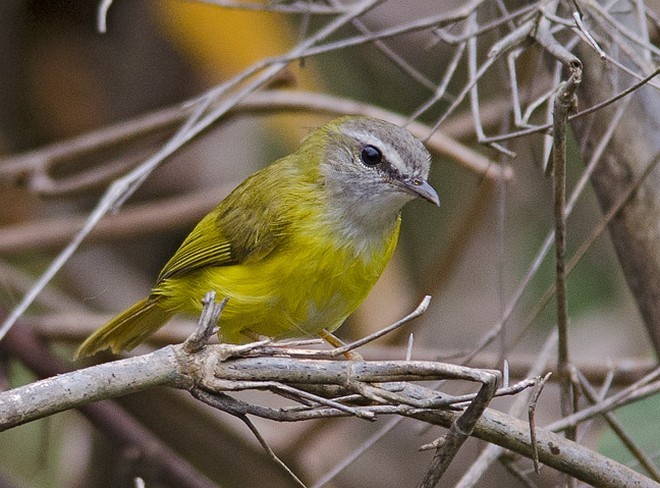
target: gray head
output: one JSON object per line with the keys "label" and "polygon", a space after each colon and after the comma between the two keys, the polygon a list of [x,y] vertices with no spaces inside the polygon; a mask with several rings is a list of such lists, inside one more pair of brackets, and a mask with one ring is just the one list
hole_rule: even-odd
{"label": "gray head", "polygon": [[324,126],[326,133],[324,149],[320,170],[325,179],[325,185],[344,216],[362,220],[367,219],[378,225],[381,218],[390,219],[398,214],[403,204],[415,198],[422,198],[439,206],[439,196],[427,181],[430,167],[430,155],[422,143],[407,130],[383,120],[367,117],[349,117],[338,118]]}

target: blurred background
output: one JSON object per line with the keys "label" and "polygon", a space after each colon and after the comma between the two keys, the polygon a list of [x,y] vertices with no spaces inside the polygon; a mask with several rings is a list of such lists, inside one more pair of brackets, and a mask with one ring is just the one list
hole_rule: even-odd
{"label": "blurred background", "polygon": [[[562,74],[549,54],[531,43],[520,44],[516,58],[502,58],[481,76],[469,94],[472,60],[484,67],[491,47],[526,19],[519,11],[533,12],[533,4],[509,2],[417,2],[383,1],[323,42],[334,42],[402,26],[407,27],[377,43],[364,42],[295,60],[262,88],[263,97],[237,107],[172,156],[167,158],[115,215],[109,215],[85,241],[21,321],[49,355],[70,363],[75,348],[91,331],[147,293],[163,265],[197,221],[249,174],[295,149],[308,130],[351,108],[350,101],[424,123],[433,159],[431,181],[443,200],[441,209],[415,201],[404,209],[402,235],[395,257],[366,302],[337,333],[345,340],[360,338],[410,313],[426,293],[434,296],[427,314],[364,350],[365,359],[404,358],[410,332],[414,334],[413,359],[462,358],[498,324],[553,225],[552,178],[544,175],[547,152],[542,132],[504,140],[501,148],[479,142],[478,113],[486,135],[500,135],[547,122],[549,96]],[[284,55],[346,9],[334,2],[272,2],[273,11],[235,9],[200,3],[170,1],[116,2],[107,13],[107,33],[98,33],[96,2],[10,0],[0,3],[0,308],[5,316],[80,228],[111,182],[159,150],[190,113],[190,101],[263,59]],[[73,410],[0,434],[0,487],[131,486],[138,475],[150,486],[175,486],[156,462]],[[594,240],[568,279],[571,357],[598,387],[615,370],[614,388],[624,387],[654,366],[656,353],[646,319],[641,315],[607,231]],[[220,486],[293,486],[293,482],[271,462],[243,423],[199,403],[184,392],[156,389],[116,399],[118,406],[172,451]],[[392,421],[382,417],[374,424],[351,418],[285,424],[254,420],[274,450],[310,487]],[[325,486],[350,487],[415,486],[433,456],[416,450],[439,436],[442,431],[403,419]],[[499,369],[507,358],[514,380],[524,376],[556,322],[554,300],[530,317],[541,296],[555,280],[553,251],[528,284],[497,338],[475,356],[472,365]],[[620,411],[621,419],[642,450],[657,460],[660,402],[657,394]],[[603,216],[597,196],[587,184],[567,222],[569,258],[586,241]],[[46,373],[19,354],[0,349],[0,380],[3,390],[29,382]],[[581,443],[638,467],[601,420],[581,430]],[[599,143],[584,131],[570,135],[567,182],[570,193],[585,170],[584,146]],[[452,465],[443,486],[452,486],[485,444],[470,439]],[[194,323],[181,318],[134,353],[184,339]],[[540,399],[539,426],[559,417],[557,387],[551,383]],[[478,486],[519,486],[503,465],[494,465]],[[536,476],[524,460],[521,468],[540,486],[556,486],[556,474],[549,469]],[[433,18],[472,5],[474,15],[465,20],[432,23]],[[529,119],[515,128],[514,92],[530,110]],[[267,393],[239,396],[260,404],[282,403]],[[647,38],[657,46],[657,16],[648,15]],[[575,32],[554,30],[562,44],[576,46]],[[430,137],[435,124],[456,146],[448,146]],[[628,87],[635,79],[617,70],[618,82]],[[495,400],[493,407],[505,410],[510,400]],[[452,157],[458,147],[468,152],[462,160]],[[315,5],[336,12],[315,14]],[[657,151],[658,141],[649,140],[650,151]],[[427,19],[424,29],[412,26]]]}

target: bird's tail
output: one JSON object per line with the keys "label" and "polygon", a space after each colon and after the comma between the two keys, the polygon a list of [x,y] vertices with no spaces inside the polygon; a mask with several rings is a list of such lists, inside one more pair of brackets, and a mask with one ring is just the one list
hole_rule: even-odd
{"label": "bird's tail", "polygon": [[160,307],[157,299],[149,298],[140,301],[115,317],[85,340],[76,352],[75,358],[89,356],[108,348],[114,353],[132,349],[142,342],[159,328],[163,326],[173,313]]}

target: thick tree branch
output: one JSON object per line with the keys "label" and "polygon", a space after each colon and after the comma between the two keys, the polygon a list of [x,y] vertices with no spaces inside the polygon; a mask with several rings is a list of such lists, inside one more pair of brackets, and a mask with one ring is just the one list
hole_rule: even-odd
{"label": "thick tree branch", "polygon": [[[174,486],[193,488],[210,488],[217,485],[210,479],[171,449],[114,401],[105,400],[89,404],[89,398],[83,403],[73,402],[80,413],[84,416],[115,445],[125,448],[132,448],[141,453],[148,467],[159,473]],[[0,344],[0,352],[22,361],[32,372],[41,377],[70,374],[70,368],[66,363],[54,357],[46,345],[39,341],[35,333],[23,324],[17,324]],[[11,416],[15,418],[22,416],[23,408],[37,401],[48,402],[51,379],[45,379],[41,384],[41,388],[31,390],[38,393],[39,400],[31,398],[22,398],[24,404],[11,402],[5,403],[5,393],[0,393],[0,410],[13,405],[17,407]],[[125,389],[126,385],[120,382],[119,387]],[[105,394],[102,398],[111,398]],[[65,409],[58,407],[58,412]]]}
{"label": "thick tree branch", "polygon": [[[409,398],[408,404],[384,403],[353,407],[375,414],[400,414],[449,428],[462,413],[445,407],[453,402],[452,398],[433,390],[402,382],[446,378],[460,378],[480,381],[483,371],[435,362],[413,361],[381,361],[356,363],[344,361],[266,357],[252,357],[223,360],[235,352],[234,345],[212,345],[195,354],[185,354],[182,345],[166,347],[147,355],[119,360],[42,380],[0,394],[0,431],[70,408],[82,406],[102,398],[110,398],[160,385],[189,389],[194,386],[212,392],[251,388],[271,389],[275,382],[304,389],[305,385],[314,386],[328,394],[343,388],[351,382],[386,383],[386,390],[394,389],[401,398]],[[653,482],[638,473],[548,431],[537,429],[540,461],[592,484],[605,487],[612,486],[653,486]],[[488,408],[476,424],[473,435],[529,457],[531,452],[528,424]],[[276,415],[283,421],[352,415],[346,410],[320,405],[304,410],[273,410],[253,406],[246,414]]]}

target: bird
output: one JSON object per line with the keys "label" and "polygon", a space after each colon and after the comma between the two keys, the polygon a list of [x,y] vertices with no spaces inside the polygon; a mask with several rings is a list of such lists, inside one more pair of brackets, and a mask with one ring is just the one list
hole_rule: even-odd
{"label": "bird", "polygon": [[219,298],[229,299],[218,322],[220,341],[228,343],[247,343],[256,336],[277,339],[318,336],[335,346],[342,343],[333,333],[362,302],[378,279],[395,250],[401,225],[401,209],[409,201],[419,198],[440,206],[438,194],[428,181],[431,157],[425,146],[406,129],[380,119],[364,116],[344,116],[326,123],[305,137],[297,150],[249,176],[197,224],[161,271],[149,295],[115,317],[88,337],[79,347],[76,358],[88,356],[109,348],[114,353],[132,349],[144,341],[176,314],[200,314],[202,307],[201,298],[212,289]]}

